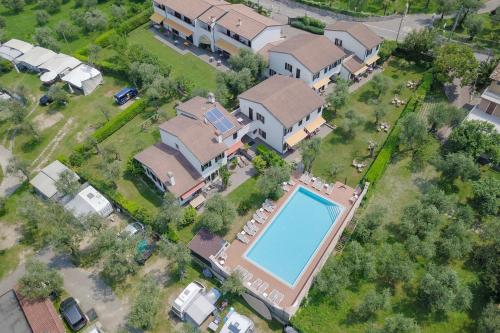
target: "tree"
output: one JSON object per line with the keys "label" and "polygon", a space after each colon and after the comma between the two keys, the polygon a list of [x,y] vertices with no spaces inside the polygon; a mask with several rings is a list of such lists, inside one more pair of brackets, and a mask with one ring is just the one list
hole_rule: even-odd
{"label": "tree", "polygon": [[26,272],[20,279],[18,285],[18,290],[21,295],[29,300],[35,300],[47,298],[50,294],[54,292],[58,294],[62,291],[63,285],[63,280],[60,274],[56,271],[47,267],[47,265],[36,260],[31,259],[26,262]]}
{"label": "tree", "polygon": [[169,225],[175,224],[179,224],[182,219],[182,210],[179,203],[177,199],[172,193],[167,191],[164,195],[161,207],[155,220],[153,224],[154,230],[161,234],[164,234],[168,231]]}
{"label": "tree", "polygon": [[50,17],[46,10],[38,10],[36,11],[35,12],[35,17],[38,25],[41,26],[46,25]]}
{"label": "tree", "polygon": [[122,283],[129,275],[135,273],[138,267],[135,259],[136,251],[136,241],[132,238],[128,238],[119,241],[107,252],[102,265],[101,275],[106,282],[112,286]]}
{"label": "tree", "polygon": [[9,161],[8,163],[7,170],[7,174],[12,175],[23,177],[25,177],[28,181],[30,180],[29,163],[29,162],[20,159],[16,157],[12,157]]}
{"label": "tree", "polygon": [[347,247],[344,252],[341,260],[346,266],[349,271],[349,275],[352,280],[357,282],[363,279],[368,280],[373,279],[376,275],[375,259],[372,254],[356,241],[352,241]]}
{"label": "tree", "polygon": [[56,180],[55,184],[57,191],[65,196],[67,195],[71,196],[75,196],[77,194],[80,187],[80,184],[72,171],[69,170],[65,170],[59,174],[59,179]]}
{"label": "tree", "polygon": [[415,261],[420,257],[422,257],[426,259],[430,259],[434,257],[436,250],[436,246],[435,246],[433,237],[427,237],[422,240],[416,235],[411,235],[405,240],[404,245],[410,257]]}
{"label": "tree", "polygon": [[407,282],[413,277],[413,270],[412,265],[403,247],[397,243],[393,245],[384,245],[382,249],[378,252],[377,263],[377,267],[378,277],[388,285],[393,286],[398,282]]}
{"label": "tree", "polygon": [[316,137],[308,140],[301,141],[299,148],[301,155],[302,162],[304,166],[304,171],[311,171],[312,165],[314,161],[320,152],[321,142],[320,138]]}
{"label": "tree", "polygon": [[466,310],[470,308],[472,296],[468,288],[460,283],[459,279],[455,271],[448,267],[439,267],[431,266],[421,279],[418,287],[417,296],[422,305],[431,312],[436,313],[436,312],[445,314],[450,311],[459,310]]}
{"label": "tree", "polygon": [[419,30],[414,29],[407,34],[401,45],[401,48],[408,52],[410,56],[417,59],[420,55],[427,54],[433,50],[436,43],[436,31],[431,29],[424,28]]}
{"label": "tree", "polygon": [[76,39],[78,35],[78,30],[76,26],[67,21],[61,20],[55,25],[54,30],[57,35],[58,35],[60,39],[62,37],[67,44],[68,42]]}
{"label": "tree", "polygon": [[256,155],[252,161],[252,162],[258,174],[263,174],[267,167],[267,163],[261,155]]}
{"label": "tree", "polygon": [[475,163],[471,156],[467,155],[463,153],[452,153],[447,155],[443,159],[438,162],[437,167],[439,171],[441,171],[442,175],[448,182],[452,182],[458,178],[462,180],[476,179],[480,177],[480,172],[478,167]]}
{"label": "tree", "polygon": [[500,332],[500,308],[493,303],[489,303],[484,309],[478,322],[478,333],[496,333]]}
{"label": "tree", "polygon": [[349,81],[339,78],[336,82],[334,90],[326,97],[326,101],[333,109],[333,115],[336,116],[338,109],[342,107],[346,104],[349,94]]}
{"label": "tree", "polygon": [[471,240],[472,236],[464,224],[464,223],[458,221],[450,223],[446,228],[445,226],[437,243],[437,253],[440,259],[447,261],[452,260],[465,259],[472,250],[472,244]]}
{"label": "tree", "polygon": [[51,85],[47,93],[47,94],[53,101],[53,105],[61,106],[65,106],[68,102],[69,98],[68,94],[61,86],[54,84],[55,85]]}
{"label": "tree", "polygon": [[453,201],[451,196],[447,195],[443,190],[436,186],[433,186],[427,189],[426,189],[421,201],[424,207],[433,206],[442,214],[452,214],[453,210],[456,208]]}
{"label": "tree", "polygon": [[117,27],[122,23],[122,19],[127,16],[127,9],[125,6],[113,4],[110,9],[111,13],[112,22],[113,26]]}
{"label": "tree", "polygon": [[380,74],[377,74],[372,78],[371,83],[372,90],[374,90],[376,94],[377,99],[380,99],[381,95],[388,90],[391,83],[389,78],[384,75]]}
{"label": "tree", "polygon": [[472,253],[473,255],[473,262],[482,284],[487,292],[497,304],[500,300],[500,260],[497,259],[500,257],[500,224],[497,220],[483,226],[484,231],[481,236],[482,241],[476,245]]}
{"label": "tree", "polygon": [[66,255],[70,255],[72,259],[78,261],[80,252],[79,249],[79,245],[83,237],[84,226],[82,224],[72,213],[59,204],[50,202],[47,207],[46,214],[47,223],[42,225],[44,235],[48,244],[53,247],[56,252]]}
{"label": "tree", "polygon": [[[218,86],[218,89],[216,93],[222,104],[231,105],[237,97],[239,95],[250,88],[255,84],[255,80],[250,69],[248,68],[244,68],[238,72],[233,71],[221,72],[217,73],[216,81]],[[227,101],[227,104],[222,102]]]}
{"label": "tree", "polygon": [[358,320],[364,321],[368,320],[373,317],[377,311],[384,309],[388,309],[390,306],[390,300],[391,294],[389,289],[384,289],[381,293],[377,293],[374,289],[366,294],[362,303],[357,306],[354,313]]}
{"label": "tree", "polygon": [[281,196],[283,192],[282,188],[282,184],[290,179],[290,170],[288,166],[279,166],[278,165],[267,168],[257,181],[257,186],[260,190],[263,195],[272,199],[276,200]]}
{"label": "tree", "polygon": [[82,19],[83,29],[87,32],[102,31],[106,29],[108,25],[108,21],[106,15],[98,9],[92,9],[85,12]]}
{"label": "tree", "polygon": [[473,183],[472,190],[473,188],[473,197],[472,201],[474,205],[478,211],[481,215],[490,215],[495,216],[499,213],[500,201],[500,180],[491,176],[487,176]]}
{"label": "tree", "polygon": [[33,196],[29,195],[26,195],[21,197],[17,205],[17,214],[21,217],[23,222],[22,227],[22,234],[24,239],[27,243],[32,244],[41,238],[37,237],[40,233],[40,225],[45,219],[45,211],[41,205],[40,201]]}
{"label": "tree", "polygon": [[236,72],[240,72],[244,69],[248,69],[255,81],[261,78],[267,66],[265,59],[259,54],[255,53],[250,50],[245,48],[241,48],[238,53],[239,54],[234,55],[229,58],[229,65],[232,70]]}
{"label": "tree", "polygon": [[456,10],[457,4],[457,0],[437,0],[437,4],[438,12],[441,13],[441,21],[444,17],[444,15],[450,14],[454,11]]}
{"label": "tree", "polygon": [[0,113],[10,120],[16,125],[21,125],[24,121],[29,111],[25,106],[17,101],[12,100],[10,101],[0,101]]}
{"label": "tree", "polygon": [[374,114],[375,116],[375,125],[379,124],[381,118],[383,118],[387,113],[387,109],[385,106],[381,105],[377,105],[375,108]]}
{"label": "tree", "polygon": [[425,122],[419,117],[417,113],[412,112],[405,115],[401,121],[401,130],[399,136],[399,143],[405,146],[410,150],[414,152],[418,148],[422,146],[427,140],[427,131]]}
{"label": "tree", "polygon": [[435,107],[430,109],[427,115],[427,119],[431,126],[431,131],[434,132],[438,129],[444,126],[449,126],[453,127],[458,126],[461,122],[464,116],[464,111],[446,103],[440,103]]}
{"label": "tree", "polygon": [[94,64],[98,61],[100,53],[102,49],[101,46],[94,44],[89,44],[87,50],[88,48],[88,60],[89,64],[93,65]]}
{"label": "tree", "polygon": [[54,38],[54,34],[52,30],[50,28],[44,27],[40,27],[42,28],[36,28],[33,37],[33,39],[39,46],[47,48],[52,50],[56,52],[58,52],[60,48],[58,43],[56,39]]}
{"label": "tree", "polygon": [[186,268],[191,261],[191,255],[190,251],[186,245],[182,243],[175,243],[165,239],[166,240],[161,240],[159,246],[160,252],[169,262],[168,266],[177,273],[181,280],[185,275]]}
{"label": "tree", "polygon": [[[481,61],[479,64],[477,76],[476,83],[475,87],[476,91],[481,92],[488,86],[489,86],[492,80],[490,79],[491,74],[497,66],[500,60],[500,57],[496,56],[488,60]],[[500,15],[500,10],[499,13]]]}
{"label": "tree", "polygon": [[467,18],[464,22],[464,26],[465,26],[472,40],[474,39],[474,37],[481,33],[484,29],[484,21],[482,17],[478,15],[472,15],[467,17]]}
{"label": "tree", "polygon": [[447,43],[437,49],[435,58],[433,64],[433,69],[436,79],[442,83],[450,83],[454,81],[454,79],[459,79],[462,87],[473,83],[477,74],[478,63],[474,55],[472,50],[469,46],[458,44]]}
{"label": "tree", "polygon": [[8,9],[16,13],[17,13],[23,10],[25,3],[25,1],[23,0],[2,0],[1,2],[3,6]]}
{"label": "tree", "polygon": [[62,1],[60,0],[38,0],[38,7],[40,8],[44,8],[47,12],[52,14],[57,12],[59,11],[62,4]]}
{"label": "tree", "polygon": [[145,277],[140,281],[138,291],[136,295],[130,312],[128,316],[128,324],[136,329],[145,330],[150,330],[155,326],[156,318],[161,306],[161,291],[156,282],[152,277]]}
{"label": "tree", "polygon": [[241,276],[236,272],[234,272],[226,278],[222,284],[221,289],[222,294],[225,295],[242,296],[245,292],[245,288],[243,284]]}
{"label": "tree", "polygon": [[370,210],[366,213],[362,217],[357,226],[353,235],[353,238],[363,244],[364,244],[372,240],[374,232],[377,230],[381,223],[388,210],[380,206],[376,206]]}
{"label": "tree", "polygon": [[350,283],[349,273],[345,266],[338,261],[337,258],[331,257],[326,263],[318,275],[314,278],[314,285],[319,296],[327,299],[335,304],[339,304],[342,300],[345,294],[346,289],[349,287]]}
{"label": "tree", "polygon": [[200,224],[205,227],[212,232],[221,234],[225,234],[236,217],[236,211],[233,205],[226,199],[220,195],[216,194],[206,202],[204,212],[201,216],[200,220]]}
{"label": "tree", "polygon": [[183,216],[179,223],[182,226],[190,225],[196,223],[198,220],[198,214],[196,210],[196,209],[191,206],[187,206],[183,211]]}
{"label": "tree", "polygon": [[471,13],[476,12],[482,6],[482,2],[479,0],[459,0],[459,3],[463,6],[464,12],[463,16],[459,24],[462,25],[467,19],[468,14]]}
{"label": "tree", "polygon": [[412,235],[415,235],[421,239],[425,239],[436,227],[442,223],[443,219],[438,209],[434,205],[424,206],[420,201],[406,206],[403,210],[403,214],[401,218],[401,222],[398,227],[398,230],[401,236],[405,239]]}
{"label": "tree", "polygon": [[464,121],[460,126],[453,130],[446,143],[445,147],[448,152],[462,152],[471,156],[475,159],[479,158],[481,156],[488,156],[494,163],[498,163],[500,159],[500,134],[495,130],[493,125],[489,123],[480,121]]}
{"label": "tree", "polygon": [[222,183],[222,189],[225,190],[230,184],[230,178],[231,174],[228,169],[227,166],[223,166],[223,167],[219,169],[219,176],[221,177]]}
{"label": "tree", "polygon": [[413,318],[408,318],[401,314],[397,314],[387,318],[381,331],[385,333],[421,333],[419,326]]}

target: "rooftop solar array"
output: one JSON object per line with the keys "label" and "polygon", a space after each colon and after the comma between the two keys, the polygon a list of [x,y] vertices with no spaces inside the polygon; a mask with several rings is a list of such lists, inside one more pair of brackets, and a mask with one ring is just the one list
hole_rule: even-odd
{"label": "rooftop solar array", "polygon": [[210,123],[218,130],[222,133],[224,133],[232,129],[234,126],[225,116],[219,109],[215,108],[205,113],[205,116]]}

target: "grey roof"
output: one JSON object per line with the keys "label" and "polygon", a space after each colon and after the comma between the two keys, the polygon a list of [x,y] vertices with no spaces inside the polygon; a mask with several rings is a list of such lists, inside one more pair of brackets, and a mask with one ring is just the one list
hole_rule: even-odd
{"label": "grey roof", "polygon": [[[29,183],[38,191],[48,198],[52,197],[57,193],[57,189],[55,185],[56,181],[59,180],[59,175],[63,172],[67,170],[72,171],[58,160],[55,160],[40,171],[40,173],[33,178]],[[79,176],[73,172],[75,179],[79,179]]]}
{"label": "grey roof", "polygon": [[196,298],[186,311],[186,313],[189,317],[196,325],[200,326],[215,309],[216,309],[214,305],[209,302],[209,300],[202,295],[200,295],[197,299]]}
{"label": "grey roof", "polygon": [[338,21],[328,25],[324,30],[331,31],[342,31],[346,32],[361,43],[365,47],[368,49],[371,49],[382,43],[383,39],[362,23],[358,22],[344,21]]}
{"label": "grey roof", "polygon": [[32,331],[17,298],[16,293],[12,290],[10,290],[4,294],[0,296],[0,333],[32,333]]}
{"label": "grey roof", "polygon": [[25,53],[21,56],[15,59],[17,63],[25,63],[33,67],[37,67],[56,55],[52,50],[37,46]]}

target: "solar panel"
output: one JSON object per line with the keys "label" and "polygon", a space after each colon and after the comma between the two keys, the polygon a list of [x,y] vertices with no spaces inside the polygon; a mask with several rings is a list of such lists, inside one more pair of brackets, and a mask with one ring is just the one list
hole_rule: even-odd
{"label": "solar panel", "polygon": [[228,130],[232,128],[233,128],[233,124],[226,118],[224,118],[220,120],[225,126]]}
{"label": "solar panel", "polygon": [[217,118],[212,114],[214,113],[209,112],[208,111],[205,115],[207,119],[208,120],[212,123],[213,123],[217,121]]}
{"label": "solar panel", "polygon": [[215,108],[205,113],[205,116],[210,123],[218,130],[223,133],[227,132],[228,131],[234,127],[234,126],[219,109]]}
{"label": "solar panel", "polygon": [[224,115],[219,109],[215,108],[211,110],[211,113],[215,116],[216,116],[217,119],[224,118]]}

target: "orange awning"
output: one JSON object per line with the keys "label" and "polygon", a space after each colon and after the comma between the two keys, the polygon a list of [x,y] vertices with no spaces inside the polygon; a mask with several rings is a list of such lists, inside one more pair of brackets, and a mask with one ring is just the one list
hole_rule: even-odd
{"label": "orange awning", "polygon": [[181,33],[187,37],[191,36],[193,33],[192,31],[185,27],[179,24],[171,19],[166,19],[162,22],[165,24]]}
{"label": "orange awning", "polygon": [[368,65],[370,65],[377,61],[377,60],[381,58],[377,55],[376,55],[372,57],[366,60],[365,59],[365,64]]}
{"label": "orange awning", "polygon": [[325,123],[326,123],[326,121],[322,116],[318,116],[317,118],[305,126],[306,131],[310,133],[314,132],[315,130]]}
{"label": "orange awning", "polygon": [[238,54],[239,50],[239,48],[230,43],[223,39],[218,39],[215,45],[219,48],[227,52],[232,55]]}
{"label": "orange awning", "polygon": [[357,76],[363,74],[368,68],[367,66],[363,66],[363,67],[354,73],[352,74],[355,76]]}
{"label": "orange awning", "polygon": [[285,141],[286,142],[288,146],[292,147],[294,146],[305,138],[307,137],[307,133],[303,130],[305,129],[300,129],[300,130],[288,137]]}
{"label": "orange awning", "polygon": [[164,18],[161,14],[154,12],[156,13],[154,13],[150,16],[150,20],[154,23],[156,24],[160,24],[163,20]]}
{"label": "orange awning", "polygon": [[243,142],[239,141],[238,141],[226,150],[226,156],[229,156],[234,153],[239,149],[243,147],[244,146]]}
{"label": "orange awning", "polygon": [[330,80],[330,77],[326,77],[322,79],[315,83],[314,83],[312,87],[317,90],[324,86],[327,86]]}
{"label": "orange awning", "polygon": [[203,194],[199,194],[199,195],[192,199],[189,204],[195,209],[202,205],[205,201],[206,200]]}
{"label": "orange awning", "polygon": [[181,199],[184,200],[187,198],[188,198],[194,193],[200,189],[205,185],[205,182],[203,181],[182,195],[181,194]]}

